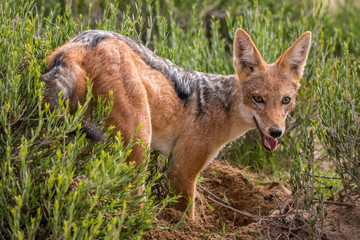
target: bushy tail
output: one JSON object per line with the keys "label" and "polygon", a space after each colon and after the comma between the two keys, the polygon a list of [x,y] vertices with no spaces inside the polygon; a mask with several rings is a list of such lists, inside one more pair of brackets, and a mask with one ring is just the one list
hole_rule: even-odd
{"label": "bushy tail", "polygon": [[[103,132],[96,126],[88,121],[82,120],[81,123],[81,132],[86,134],[86,138],[92,141],[97,142],[105,142],[105,138]],[[62,122],[64,122],[64,117],[61,117],[59,121]]]}
{"label": "bushy tail", "polygon": [[90,140],[97,142],[105,142],[105,138],[102,132],[98,127],[91,123],[84,120],[81,121],[82,126],[81,128],[82,132],[86,134],[86,138],[87,138]]}
{"label": "bushy tail", "polygon": [[[56,50],[54,54],[50,55],[48,59],[49,71],[40,77],[41,81],[45,82],[45,89],[43,103],[49,103],[51,111],[59,105],[59,101],[58,97],[60,92],[61,91],[64,98],[69,101],[71,108],[76,106],[77,102],[84,97],[86,90],[86,73],[77,63],[71,60],[73,58],[67,57],[60,47],[60,49]],[[83,119],[81,130],[85,133],[87,138],[93,141],[104,141],[105,139],[101,130],[94,125],[84,120]],[[59,121],[65,121],[62,117]]]}

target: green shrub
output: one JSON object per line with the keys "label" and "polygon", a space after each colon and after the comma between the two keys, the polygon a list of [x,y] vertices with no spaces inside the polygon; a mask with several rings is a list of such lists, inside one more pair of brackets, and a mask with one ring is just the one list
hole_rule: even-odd
{"label": "green shrub", "polygon": [[[44,239],[48,238],[67,239],[140,238],[145,232],[154,227],[153,220],[162,208],[172,201],[169,197],[155,202],[150,190],[162,175],[156,174],[150,176],[143,166],[137,171],[132,164],[125,164],[134,142],[125,147],[120,134],[113,136],[107,133],[109,141],[105,143],[90,143],[79,131],[82,117],[89,105],[93,103],[91,120],[100,125],[111,109],[111,104],[106,105],[103,99],[93,100],[89,90],[86,103],[70,114],[66,111],[64,123],[59,123],[59,116],[64,114],[63,109],[68,109],[68,102],[61,101],[56,111],[50,112],[47,105],[42,106],[44,84],[39,81],[39,77],[45,70],[45,57],[56,47],[67,41],[80,30],[89,27],[89,22],[83,19],[79,21],[71,17],[71,12],[65,10],[63,15],[59,15],[60,8],[55,5],[45,20],[41,19],[33,3],[26,1],[1,1],[0,6],[1,23],[0,34],[0,48],[1,54],[0,73],[0,237],[4,239]],[[99,23],[111,28],[116,26],[115,5],[107,7],[109,18]],[[146,190],[140,194],[136,194],[139,187],[146,182]],[[124,32],[133,26],[124,26]]]}
{"label": "green shrub", "polygon": [[319,103],[319,108],[320,124],[317,130],[322,143],[324,144],[325,148],[335,167],[336,172],[340,177],[342,182],[343,188],[340,195],[338,196],[338,200],[343,201],[343,200],[350,201],[354,200],[351,196],[355,195],[360,196],[360,102],[360,91],[359,78],[360,68],[356,62],[352,65],[348,59],[348,52],[344,51],[343,59],[335,59],[331,68],[331,77],[319,81],[318,89],[318,93],[321,97]]}

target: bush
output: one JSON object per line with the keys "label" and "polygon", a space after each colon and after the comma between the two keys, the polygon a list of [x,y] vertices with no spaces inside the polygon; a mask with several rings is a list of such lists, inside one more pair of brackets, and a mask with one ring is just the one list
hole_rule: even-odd
{"label": "bush", "polygon": [[331,77],[319,81],[318,91],[320,96],[319,113],[321,123],[317,129],[319,137],[324,145],[326,150],[334,165],[336,173],[340,176],[343,187],[339,192],[337,199],[339,201],[348,201],[351,203],[355,203],[354,195],[360,197],[360,103],[360,92],[359,77],[360,69],[356,62],[352,65],[348,59],[348,52],[345,51],[342,61],[335,59],[331,68]]}
{"label": "bush", "polygon": [[[71,238],[76,239],[106,238],[123,239],[130,236],[135,239],[141,237],[145,232],[154,227],[153,219],[172,199],[168,197],[159,201],[154,201],[150,191],[161,174],[148,175],[143,166],[137,171],[132,164],[126,164],[126,159],[134,143],[124,146],[120,133],[114,136],[107,135],[109,142],[92,144],[79,131],[82,117],[87,108],[93,103],[91,121],[101,124],[111,108],[101,99],[91,101],[92,97],[89,90],[86,103],[71,114],[67,113],[68,102],[61,101],[56,111],[50,112],[48,106],[42,106],[44,84],[39,81],[39,77],[45,70],[45,57],[57,46],[61,45],[78,31],[89,26],[88,21],[72,19],[70,12],[65,11],[63,16],[58,15],[60,9],[55,6],[46,19],[41,19],[34,4],[26,1],[2,1],[0,5],[1,25],[0,101],[0,236],[4,239],[44,239],[48,238],[65,239]],[[116,18],[98,23],[115,27]],[[110,5],[107,9],[110,19],[115,13],[115,7]],[[136,194],[139,187],[144,184],[147,179],[146,190],[141,194]],[[59,115],[65,115],[64,123],[59,122]],[[124,27],[124,31],[132,26]]]}

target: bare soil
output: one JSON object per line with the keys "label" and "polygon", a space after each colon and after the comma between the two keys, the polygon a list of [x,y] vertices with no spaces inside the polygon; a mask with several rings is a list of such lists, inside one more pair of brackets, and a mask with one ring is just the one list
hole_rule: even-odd
{"label": "bare soil", "polygon": [[[144,236],[144,239],[156,239],[160,240],[167,239],[254,239],[262,239],[258,233],[262,229],[257,222],[248,217],[220,205],[209,199],[210,195],[198,187],[195,209],[196,221],[188,219],[182,222],[181,228],[173,229],[165,229],[174,226],[181,220],[182,213],[171,208],[167,208],[162,211],[156,220],[162,224],[164,228],[157,228],[152,230]],[[229,203],[235,209],[253,214],[265,216],[276,207],[279,203],[287,198],[291,193],[289,189],[281,183],[265,180],[263,176],[239,169],[218,161],[214,161],[203,173],[203,181],[201,184],[206,190]],[[327,208],[328,214],[322,230],[325,232],[324,239],[360,239],[360,207],[348,208],[340,206],[330,206]],[[302,239],[311,239],[311,235],[304,234],[298,235]]]}
{"label": "bare soil", "polygon": [[326,210],[328,214],[327,218],[325,219],[324,226],[324,231],[329,239],[341,240],[345,240],[360,239],[360,209],[359,204],[354,207],[348,207],[333,205],[327,207]]}

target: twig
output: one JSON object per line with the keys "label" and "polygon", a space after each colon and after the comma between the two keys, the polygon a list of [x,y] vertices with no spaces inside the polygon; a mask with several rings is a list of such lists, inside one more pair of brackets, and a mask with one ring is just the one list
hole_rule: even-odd
{"label": "twig", "polygon": [[[262,220],[261,218],[257,226],[257,230],[260,236],[265,240],[267,239],[262,235],[262,234],[260,230],[260,227]],[[269,228],[268,230],[268,236],[269,234]]]}
{"label": "twig", "polygon": [[199,188],[203,190],[203,191],[211,196],[218,201],[229,206],[229,204],[227,202],[220,198],[215,195],[208,190],[204,188],[201,184],[198,184]]}
{"label": "twig", "polygon": [[290,132],[302,124],[304,121],[307,122],[314,118],[317,114],[314,110],[313,112],[307,115],[305,120],[302,118],[298,121],[287,127],[287,131],[285,132],[289,133]]}
{"label": "twig", "polygon": [[[267,228],[267,234],[269,239],[271,239],[270,230],[269,225]],[[260,221],[259,224],[260,226]],[[259,230],[259,232],[260,232],[260,231]]]}
{"label": "twig", "polygon": [[231,210],[240,214],[251,218],[255,220],[269,220],[269,217],[265,217],[258,215],[253,214],[246,212],[238,210],[226,204],[223,204],[223,203],[216,200],[209,196],[207,198],[212,201],[218,204]]}
{"label": "twig", "polygon": [[280,214],[282,214],[280,206],[282,205],[293,196],[291,195],[288,196],[279,204],[274,208],[272,210],[269,214],[271,215],[275,210],[276,209],[278,209]]}
{"label": "twig", "polygon": [[278,200],[275,194],[274,195],[274,191],[273,190],[273,195],[277,204],[277,205],[274,209],[273,207],[273,212],[275,208],[276,209],[277,208],[278,209],[280,214],[282,214],[279,201]]}
{"label": "twig", "polygon": [[300,240],[302,240],[298,237],[300,236],[296,236],[298,235],[292,232],[290,232],[289,235],[291,235],[295,237]]}
{"label": "twig", "polygon": [[313,177],[316,177],[328,179],[333,179],[342,180],[342,178],[338,177],[333,177],[325,176],[313,175]]}
{"label": "twig", "polygon": [[[27,109],[27,107],[25,107],[22,112],[18,117],[16,120],[9,124],[11,126],[15,125],[22,117]],[[34,108],[31,113],[30,115],[34,114],[33,113],[36,109],[37,108]]]}
{"label": "twig", "polygon": [[255,220],[262,220],[271,221],[271,219],[275,219],[280,217],[284,217],[288,215],[289,214],[274,216],[263,216],[252,214],[247,212],[241,211],[232,207],[226,202],[222,199],[218,197],[203,187],[199,184],[199,187],[206,193],[210,195],[211,196],[207,196],[208,199],[216,203],[233,211],[239,213],[243,215],[251,218]]}

